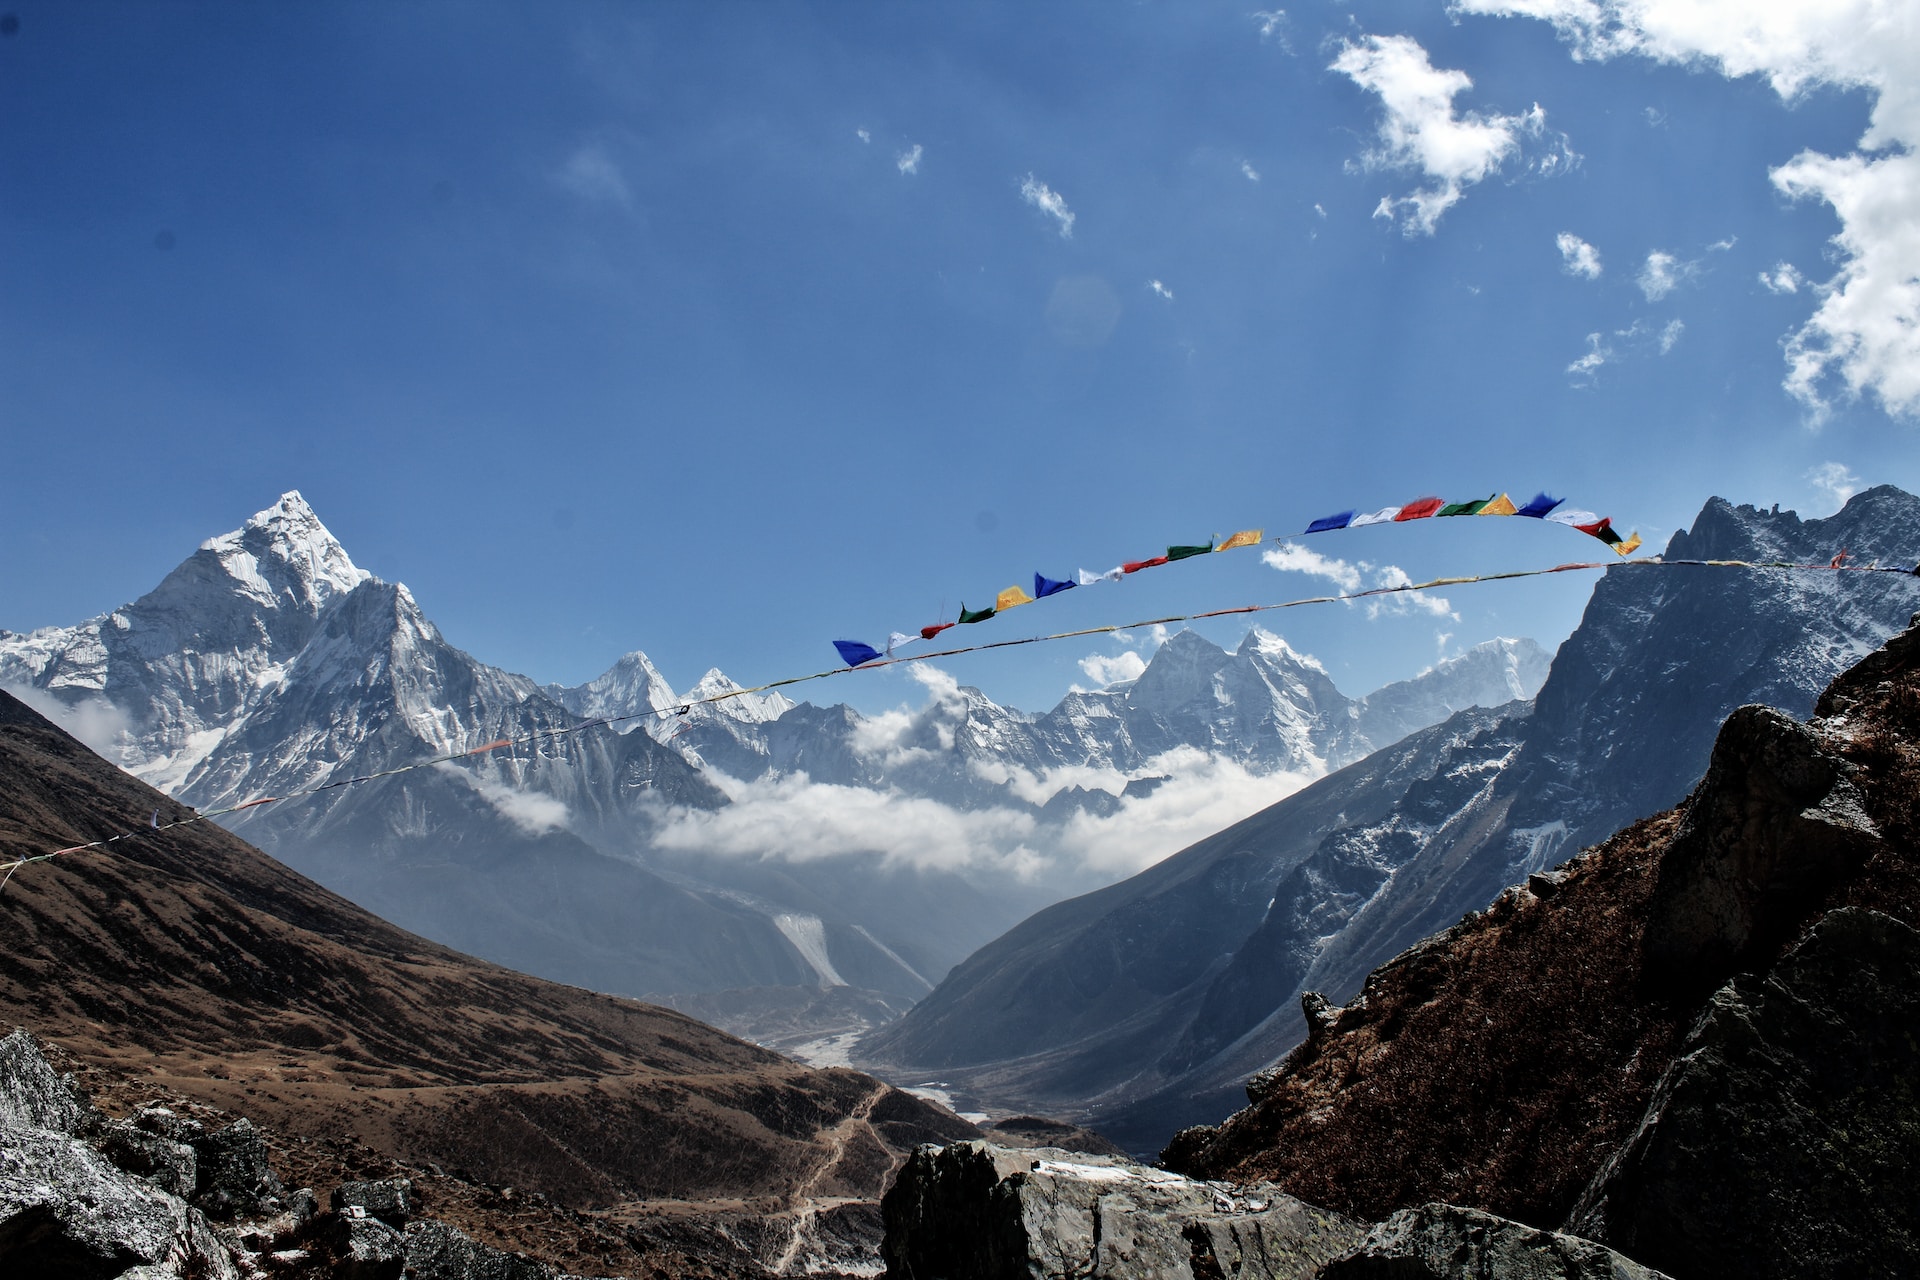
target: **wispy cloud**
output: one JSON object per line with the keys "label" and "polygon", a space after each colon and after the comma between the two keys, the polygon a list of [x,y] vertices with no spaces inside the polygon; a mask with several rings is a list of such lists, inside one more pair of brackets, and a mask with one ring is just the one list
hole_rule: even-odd
{"label": "wispy cloud", "polygon": [[1649,302],[1661,301],[1683,284],[1694,278],[1698,273],[1698,263],[1678,259],[1674,254],[1655,249],[1649,253],[1635,281]]}
{"label": "wispy cloud", "polygon": [[1173,291],[1160,280],[1156,278],[1148,281],[1148,287],[1153,293],[1166,300],[1171,301],[1175,298]]}
{"label": "wispy cloud", "polygon": [[1257,27],[1261,39],[1274,41],[1290,51],[1292,50],[1286,35],[1287,15],[1284,10],[1275,9],[1267,11],[1255,11],[1251,16]]}
{"label": "wispy cloud", "polygon": [[1544,112],[1537,104],[1524,114],[1508,115],[1457,111],[1453,99],[1473,84],[1464,71],[1434,68],[1425,49],[1409,36],[1367,36],[1343,43],[1330,67],[1381,98],[1386,114],[1378,130],[1379,146],[1361,156],[1364,169],[1402,169],[1418,171],[1431,181],[1429,186],[1402,197],[1383,197],[1373,216],[1392,220],[1404,216],[1403,230],[1409,235],[1433,233],[1441,216],[1462,198],[1466,189],[1493,174],[1522,152],[1523,138],[1550,140],[1549,150],[1527,167],[1543,175],[1568,167],[1577,159],[1562,135],[1548,135]]}
{"label": "wispy cloud", "polygon": [[1835,461],[1827,461],[1806,472],[1805,479],[1817,492],[1830,499],[1835,509],[1842,507],[1859,489],[1861,478],[1843,464]]}
{"label": "wispy cloud", "polygon": [[858,139],[864,144],[871,144],[871,132],[865,128],[858,128],[855,132]]}
{"label": "wispy cloud", "polygon": [[[1262,562],[1277,570],[1300,573],[1328,581],[1344,595],[1372,588],[1409,586],[1414,580],[1397,565],[1377,565],[1367,561],[1352,562],[1323,555],[1295,542],[1288,542],[1262,553]],[[1366,601],[1364,605],[1367,618],[1415,613],[1451,618],[1458,617],[1447,598],[1423,592],[1405,592]]]}
{"label": "wispy cloud", "polygon": [[631,192],[620,168],[609,152],[600,143],[587,143],[575,150],[557,172],[556,179],[562,187],[583,200],[626,208],[632,204]]}
{"label": "wispy cloud", "polygon": [[1257,183],[1261,181],[1261,176],[1249,161],[1242,159],[1240,163],[1240,171],[1249,181]]}
{"label": "wispy cloud", "polygon": [[1588,351],[1570,363],[1565,371],[1574,377],[1577,383],[1590,384],[1599,370],[1613,358],[1613,350],[1606,345],[1599,331],[1587,334]]}
{"label": "wispy cloud", "polygon": [[1806,282],[1805,278],[1791,263],[1779,262],[1770,272],[1762,271],[1759,275],[1759,282],[1773,294],[1796,294]]}
{"label": "wispy cloud", "polygon": [[923,145],[915,143],[907,150],[899,153],[896,157],[896,166],[899,172],[904,175],[913,175],[918,173],[924,150]]}
{"label": "wispy cloud", "polygon": [[1102,687],[1139,678],[1146,668],[1146,660],[1133,650],[1112,655],[1093,653],[1079,660],[1078,666],[1095,684]]}
{"label": "wispy cloud", "polygon": [[1591,280],[1599,278],[1603,270],[1599,251],[1591,244],[1569,232],[1561,232],[1555,240],[1563,259],[1562,270],[1568,274]]}
{"label": "wispy cloud", "polygon": [[1034,175],[1028,173],[1019,190],[1024,201],[1054,219],[1062,238],[1071,238],[1076,215],[1070,210],[1064,197],[1050,188],[1047,184],[1036,179]]}
{"label": "wispy cloud", "polygon": [[1920,30],[1894,0],[1664,0],[1453,0],[1452,11],[1537,18],[1550,22],[1570,41],[1575,58],[1600,60],[1631,55],[1685,67],[1715,70],[1729,78],[1763,75],[1782,98],[1792,101],[1819,85],[1867,89],[1874,98],[1869,123],[1852,153],[1834,156],[1806,149],[1768,173],[1775,188],[1790,199],[1823,201],[1836,212],[1841,230],[1831,239],[1840,263],[1836,275],[1808,291],[1819,305],[1786,340],[1785,390],[1807,407],[1816,425],[1836,400],[1874,395],[1891,415],[1920,418],[1920,219],[1913,213],[1920,198],[1920,38]]}
{"label": "wispy cloud", "polygon": [[1685,331],[1684,321],[1674,317],[1661,326],[1646,320],[1637,320],[1626,328],[1614,330],[1609,337],[1597,332],[1586,335],[1587,352],[1569,364],[1565,369],[1577,385],[1593,385],[1601,368],[1631,354],[1644,354],[1655,351],[1664,356],[1672,351]]}
{"label": "wispy cloud", "polygon": [[1288,542],[1262,553],[1262,562],[1279,571],[1299,573],[1328,580],[1343,592],[1352,592],[1361,589],[1363,579],[1360,568],[1351,562],[1322,555],[1296,542]]}
{"label": "wispy cloud", "polygon": [[1738,237],[1731,235],[1707,245],[1707,252],[1725,252],[1730,251],[1738,244]]}

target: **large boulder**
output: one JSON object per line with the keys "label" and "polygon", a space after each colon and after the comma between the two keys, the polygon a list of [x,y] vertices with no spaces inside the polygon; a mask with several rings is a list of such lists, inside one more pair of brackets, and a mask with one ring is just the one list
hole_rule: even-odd
{"label": "large boulder", "polygon": [[412,1184],[408,1178],[397,1177],[379,1180],[343,1182],[333,1191],[330,1198],[330,1208],[336,1213],[345,1213],[357,1208],[366,1216],[377,1218],[397,1229],[405,1228],[412,1215]]}
{"label": "large boulder", "polygon": [[197,1185],[197,1155],[192,1146],[150,1132],[127,1121],[116,1120],[105,1123],[94,1140],[96,1147],[121,1170],[144,1178],[164,1191],[184,1199],[193,1196]]}
{"label": "large boulder", "polygon": [[1666,1280],[1661,1274],[1588,1239],[1532,1227],[1482,1211],[1437,1202],[1398,1211],[1369,1232],[1358,1249],[1319,1272],[1321,1280],[1643,1280]]}
{"label": "large boulder", "polygon": [[192,1140],[197,1159],[196,1204],[214,1218],[260,1217],[278,1214],[285,1206],[285,1189],[270,1166],[268,1147],[252,1121],[243,1117],[221,1130]]}
{"label": "large boulder", "polygon": [[32,1035],[20,1027],[0,1041],[0,1129],[32,1128],[74,1135],[87,1131],[95,1117],[91,1107],[68,1081],[57,1074],[46,1061]]}
{"label": "large boulder", "polygon": [[979,1141],[917,1148],[883,1201],[887,1274],[893,1280],[1149,1280],[1304,1280],[1361,1241],[1362,1226],[1261,1185],[1240,1187],[1199,1182],[1113,1158],[1049,1149],[1008,1150]]}
{"label": "large boulder", "polygon": [[70,1135],[34,1128],[13,1128],[0,1143],[0,1274],[106,1280],[143,1266],[168,1276],[198,1276],[205,1280],[239,1280],[232,1256],[214,1237],[203,1217],[179,1198],[120,1171],[90,1147]]}
{"label": "large boulder", "polygon": [[416,1221],[407,1226],[404,1237],[405,1264],[407,1280],[554,1280],[556,1272],[544,1264],[476,1242],[451,1226],[435,1221]]}
{"label": "large boulder", "polygon": [[1569,1228],[1690,1279],[1725,1276],[1853,1277],[1920,1274],[1920,1018],[1920,932],[1878,912],[1849,908],[1828,913],[1762,980],[1739,978],[1716,993],[1656,1089],[1638,1129],[1600,1171],[1569,1218]]}

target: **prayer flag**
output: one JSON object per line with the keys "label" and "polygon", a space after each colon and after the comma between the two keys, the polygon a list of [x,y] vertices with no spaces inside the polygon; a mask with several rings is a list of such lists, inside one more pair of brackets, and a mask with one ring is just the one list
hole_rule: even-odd
{"label": "prayer flag", "polygon": [[1836,569],[1841,568],[1844,563],[1849,557],[1849,551],[1844,549],[1832,558],[1829,567]]}
{"label": "prayer flag", "polygon": [[1105,572],[1095,573],[1083,569],[1078,571],[1078,585],[1092,585],[1104,582],[1116,582],[1121,580],[1125,572],[1124,567],[1118,566]]}
{"label": "prayer flag", "polygon": [[1204,545],[1169,546],[1165,561],[1176,561],[1211,553],[1214,549],[1211,543]]}
{"label": "prayer flag", "polygon": [[1259,544],[1263,539],[1263,530],[1254,529],[1237,532],[1222,542],[1215,548],[1216,552]]}
{"label": "prayer flag", "polygon": [[1523,507],[1514,514],[1534,518],[1544,518],[1565,500],[1554,498],[1543,491],[1538,493]]}
{"label": "prayer flag", "polygon": [[1034,596],[1037,600],[1072,588],[1077,584],[1071,580],[1052,580],[1036,572],[1034,576]]}
{"label": "prayer flag", "polygon": [[890,656],[896,648],[911,643],[920,638],[911,634],[896,631],[889,634],[886,651]]}
{"label": "prayer flag", "polygon": [[1350,522],[1350,527],[1358,527],[1395,521],[1400,515],[1402,508],[1398,507],[1390,507],[1368,514],[1354,516]]}
{"label": "prayer flag", "polygon": [[1592,524],[1573,526],[1581,531],[1594,537],[1609,545],[1618,544],[1624,540],[1611,527],[1610,518],[1603,518]]}
{"label": "prayer flag", "polygon": [[1485,516],[1511,516],[1517,514],[1517,509],[1509,496],[1503,493],[1499,497],[1482,508],[1478,514]]}
{"label": "prayer flag", "polygon": [[1628,539],[1614,547],[1617,553],[1624,557],[1630,555],[1642,545],[1642,540],[1636,531]]}
{"label": "prayer flag", "polygon": [[1019,585],[1013,585],[1000,592],[996,598],[995,611],[1002,611],[1006,609],[1033,602],[1033,598],[1026,593]]}
{"label": "prayer flag", "polygon": [[1421,498],[1401,508],[1393,518],[1396,523],[1431,517],[1443,506],[1442,500],[1436,497]]}
{"label": "prayer flag", "polygon": [[1124,562],[1121,568],[1124,573],[1131,574],[1139,571],[1145,568],[1163,565],[1168,562],[1168,557],[1164,555],[1140,561]]}
{"label": "prayer flag", "polygon": [[993,608],[989,608],[982,610],[968,611],[962,603],[960,610],[958,621],[961,624],[977,623],[992,618],[997,611]]}
{"label": "prayer flag", "polygon": [[1346,528],[1357,513],[1353,510],[1348,510],[1337,514],[1313,520],[1305,532],[1309,534]]}
{"label": "prayer flag", "polygon": [[1583,525],[1598,522],[1601,518],[1595,513],[1578,509],[1552,513],[1544,517],[1549,521],[1579,528]]}
{"label": "prayer flag", "polygon": [[939,634],[955,625],[954,623],[942,623],[921,627],[920,632],[920,637],[925,640],[932,640]]}
{"label": "prayer flag", "polygon": [[1491,495],[1487,498],[1443,505],[1435,514],[1440,517],[1472,515],[1480,513],[1482,509],[1492,502],[1497,495]]}
{"label": "prayer flag", "polygon": [[837,640],[833,642],[841,658],[850,667],[856,667],[883,657],[881,652],[862,642],[843,640]]}

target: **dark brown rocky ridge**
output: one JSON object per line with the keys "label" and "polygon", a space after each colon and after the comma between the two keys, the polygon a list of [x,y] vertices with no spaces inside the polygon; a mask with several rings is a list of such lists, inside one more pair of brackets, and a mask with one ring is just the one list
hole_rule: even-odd
{"label": "dark brown rocky ridge", "polygon": [[[353,1142],[386,1158],[461,1173],[468,1184],[512,1187],[569,1210],[601,1209],[638,1200],[781,1211],[797,1200],[874,1198],[892,1168],[917,1141],[974,1135],[975,1129],[940,1109],[851,1070],[811,1070],[666,1009],[522,976],[404,933],[315,885],[208,822],[20,869],[0,900],[10,939],[0,983],[0,1025],[27,1025],[88,1068],[251,1117],[295,1141]],[[179,806],[95,756],[19,702],[0,694],[0,858],[34,854],[178,816]]]}

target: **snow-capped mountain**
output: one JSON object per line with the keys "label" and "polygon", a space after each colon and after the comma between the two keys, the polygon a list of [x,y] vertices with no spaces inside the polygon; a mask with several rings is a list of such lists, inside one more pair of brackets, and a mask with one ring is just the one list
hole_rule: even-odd
{"label": "snow-capped mountain", "polygon": [[[0,635],[0,683],[112,727],[103,749],[133,773],[202,810],[324,786],[508,738],[518,746],[227,816],[225,822],[278,857],[409,929],[541,975],[631,994],[855,985],[899,1006],[926,993],[956,961],[1045,903],[1112,876],[1054,856],[1070,829],[1097,843],[1101,821],[1125,825],[1175,768],[1226,761],[1277,795],[1465,703],[1531,691],[1546,658],[1531,641],[1498,641],[1365,699],[1346,698],[1316,661],[1257,629],[1230,654],[1193,633],[1175,634],[1131,684],[1071,695],[1041,716],[997,705],[978,691],[935,682],[925,708],[875,717],[759,693],[704,702],[740,687],[716,669],[681,693],[637,650],[584,686],[545,685],[483,663],[447,642],[407,589],[360,569],[298,493],[289,493],[234,532],[211,539],[142,599],[78,626]],[[923,859],[915,842],[946,840],[949,853]],[[974,859],[975,844],[998,841],[997,861]]]}
{"label": "snow-capped mountain", "polygon": [[[1532,705],[1459,712],[1116,885],[1048,908],[967,960],[905,1018],[866,1038],[856,1060],[937,1074],[994,1101],[1082,1118],[1136,1150],[1156,1149],[1182,1124],[1214,1121],[1239,1104],[1239,1084],[1303,1037],[1302,992],[1347,1000],[1374,966],[1589,843],[1679,800],[1704,770],[1717,727],[1735,707],[1759,700],[1804,717],[1826,682],[1902,627],[1920,605],[1920,578],[1890,575],[1785,573],[1771,570],[1621,569],[1605,575]],[[1838,515],[1820,521],[1713,500],[1667,547],[1668,557],[1824,563],[1845,548],[1861,560],[1911,565],[1920,551],[1920,499],[1888,486],[1855,495]]]}

